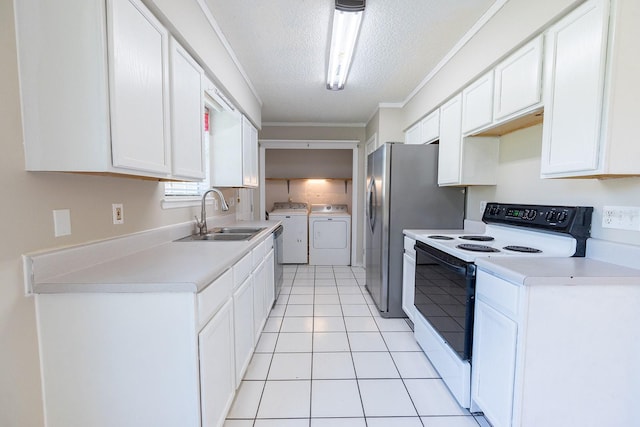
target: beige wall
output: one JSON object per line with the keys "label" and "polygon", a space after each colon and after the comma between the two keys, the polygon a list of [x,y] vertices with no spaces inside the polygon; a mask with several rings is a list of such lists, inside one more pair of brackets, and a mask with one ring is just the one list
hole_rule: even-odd
{"label": "beige wall", "polygon": [[542,141],[542,124],[506,135],[501,138],[498,174],[498,185],[493,187],[469,187],[467,216],[471,219],[480,220],[480,201],[488,201],[541,204],[593,206],[592,237],[638,245],[640,241],[640,231],[615,230],[602,228],[602,209],[603,205],[624,206],[640,206],[640,178],[610,179],[605,180],[589,179],[540,179],[540,157]]}
{"label": "beige wall", "polygon": [[[2,146],[0,161],[0,196],[3,208],[0,214],[0,234],[2,241],[0,248],[0,427],[41,427],[43,423],[39,366],[33,298],[24,296],[21,254],[92,241],[192,220],[199,207],[162,210],[163,183],[124,178],[54,173],[25,172],[17,68],[12,0],[0,0],[0,139]],[[72,232],[70,236],[54,238],[52,215],[53,209],[70,209]],[[124,203],[125,225],[116,226],[111,223],[111,203]],[[218,51],[209,52],[204,40],[199,40],[198,48],[212,64]],[[243,99],[248,110],[255,110],[258,104],[244,92],[240,91],[239,99]],[[174,13],[170,3],[183,6],[185,2],[163,1],[163,8]],[[188,15],[180,16],[181,27],[187,27],[185,22],[194,11],[191,4]],[[234,81],[232,70],[228,68],[221,80]],[[232,196],[235,190],[225,190],[226,196]],[[252,115],[259,120],[259,109]]]}

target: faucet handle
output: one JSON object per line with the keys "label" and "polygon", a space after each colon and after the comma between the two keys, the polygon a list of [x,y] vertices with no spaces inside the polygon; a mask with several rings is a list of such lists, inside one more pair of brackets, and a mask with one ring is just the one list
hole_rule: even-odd
{"label": "faucet handle", "polygon": [[202,221],[198,219],[197,215],[195,216],[194,217],[196,222],[196,226],[197,226],[199,230],[199,234],[202,235],[204,231],[204,227],[206,227],[206,223],[204,220],[204,218]]}

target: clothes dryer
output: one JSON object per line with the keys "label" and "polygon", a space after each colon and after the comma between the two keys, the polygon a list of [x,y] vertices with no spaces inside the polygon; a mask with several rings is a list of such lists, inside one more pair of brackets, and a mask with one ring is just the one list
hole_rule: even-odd
{"label": "clothes dryer", "polygon": [[341,204],[312,204],[309,219],[309,233],[310,237],[309,252],[309,265],[350,265],[351,239],[351,217],[348,211],[347,205]]}
{"label": "clothes dryer", "polygon": [[273,208],[269,215],[269,220],[281,221],[283,226],[282,243],[282,264],[306,264],[308,261],[308,216],[309,212],[307,203],[285,202],[275,202]]}

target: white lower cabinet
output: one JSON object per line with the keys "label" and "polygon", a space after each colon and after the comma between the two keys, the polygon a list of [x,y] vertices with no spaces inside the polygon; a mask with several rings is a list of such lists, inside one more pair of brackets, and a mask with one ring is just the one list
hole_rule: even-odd
{"label": "white lower cabinet", "polygon": [[402,307],[404,312],[411,321],[414,321],[414,314],[415,308],[414,303],[415,281],[415,264],[416,262],[414,244],[415,246],[415,240],[405,236],[404,241],[403,270],[402,293]]}
{"label": "white lower cabinet", "polygon": [[181,427],[221,427],[253,353],[256,341],[263,327],[273,302],[273,240],[270,236],[256,247],[256,254],[262,254],[259,265],[253,270],[253,252],[247,254],[199,293],[186,292],[99,292],[36,294],[35,299],[44,401],[45,424],[49,427],[85,426],[98,427],[128,426]]}
{"label": "white lower cabinet", "polygon": [[233,303],[230,298],[225,304],[201,331],[198,336],[199,352],[201,407],[202,427],[208,427],[221,426],[224,422],[225,416],[233,401],[236,388],[236,379],[234,363],[234,326]]}

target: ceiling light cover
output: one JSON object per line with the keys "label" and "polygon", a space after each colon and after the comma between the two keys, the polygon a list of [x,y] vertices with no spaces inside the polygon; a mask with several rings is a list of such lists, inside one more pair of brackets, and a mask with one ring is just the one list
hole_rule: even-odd
{"label": "ceiling light cover", "polygon": [[364,0],[353,1],[343,0],[337,0],[333,19],[332,34],[327,79],[327,89],[334,90],[339,90],[343,89],[351,63],[362,19],[364,8]]}

